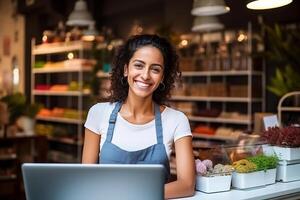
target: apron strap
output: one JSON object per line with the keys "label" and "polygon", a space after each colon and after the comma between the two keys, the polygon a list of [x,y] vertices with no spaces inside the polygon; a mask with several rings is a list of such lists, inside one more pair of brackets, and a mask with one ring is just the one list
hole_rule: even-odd
{"label": "apron strap", "polygon": [[113,132],[114,130],[115,124],[117,117],[119,111],[122,105],[122,103],[121,102],[117,102],[110,116],[109,123],[108,131],[107,132],[107,136],[106,140],[110,142],[112,141]]}
{"label": "apron strap", "polygon": [[160,107],[159,105],[155,103],[154,106],[155,104],[155,125],[156,131],[157,143],[159,144],[163,144],[163,132],[162,125],[161,116]]}

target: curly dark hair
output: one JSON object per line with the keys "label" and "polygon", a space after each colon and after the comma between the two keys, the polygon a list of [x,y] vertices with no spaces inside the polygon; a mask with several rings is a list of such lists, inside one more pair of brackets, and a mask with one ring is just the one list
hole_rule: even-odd
{"label": "curly dark hair", "polygon": [[160,105],[164,104],[169,99],[171,90],[175,85],[175,81],[179,80],[181,76],[181,72],[179,70],[179,65],[178,56],[174,47],[164,38],[157,35],[143,34],[145,35],[135,35],[128,39],[126,43],[119,48],[113,60],[112,67],[111,78],[111,84],[109,100],[110,102],[121,101],[125,101],[128,95],[128,91],[129,87],[127,80],[124,80],[124,66],[129,64],[129,62],[135,52],[140,48],[146,46],[152,46],[160,50],[164,59],[163,84],[160,84],[158,88],[154,91],[153,95],[153,99],[156,103]]}

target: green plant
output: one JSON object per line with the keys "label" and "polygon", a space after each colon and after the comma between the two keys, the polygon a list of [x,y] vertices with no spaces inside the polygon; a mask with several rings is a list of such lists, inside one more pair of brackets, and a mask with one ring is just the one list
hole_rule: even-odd
{"label": "green plant", "polygon": [[300,65],[300,39],[299,28],[295,27],[289,28],[277,25],[273,27],[265,25],[264,24],[263,29],[266,33],[268,37],[268,49],[265,54],[266,57],[270,63],[272,65],[276,67],[275,75],[271,78],[271,82],[267,87],[268,90],[278,96],[282,96],[288,92],[294,91],[300,89],[300,73],[295,69],[299,69]]}
{"label": "green plant", "polygon": [[271,84],[267,86],[267,89],[273,93],[278,96],[282,96],[287,93],[292,91],[299,90],[300,90],[300,74],[296,71],[289,65],[288,65],[283,69],[277,68],[276,71],[275,76],[271,78]]}
{"label": "green plant", "polygon": [[276,168],[278,162],[278,158],[275,156],[268,156],[261,154],[256,156],[245,158],[251,162],[255,163],[257,167],[256,171],[260,171],[269,169],[273,169]]}
{"label": "green plant", "polygon": [[27,104],[26,102],[26,98],[23,94],[19,93],[15,93],[15,94],[8,95],[1,98],[0,101],[1,101],[7,104],[9,113],[9,123],[12,124],[21,116],[23,115],[27,116],[31,118],[34,118],[38,112],[41,107],[41,105],[37,104]]}

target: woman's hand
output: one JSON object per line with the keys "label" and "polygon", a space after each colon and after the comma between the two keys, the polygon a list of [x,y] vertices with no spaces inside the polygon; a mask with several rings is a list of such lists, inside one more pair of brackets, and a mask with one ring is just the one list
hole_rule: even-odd
{"label": "woman's hand", "polygon": [[190,196],[194,195],[195,189],[195,166],[192,145],[192,137],[190,136],[186,136],[177,140],[175,143],[176,162],[177,180],[173,182],[171,182],[165,185],[165,197],[166,199],[171,198],[176,198],[181,197]]}

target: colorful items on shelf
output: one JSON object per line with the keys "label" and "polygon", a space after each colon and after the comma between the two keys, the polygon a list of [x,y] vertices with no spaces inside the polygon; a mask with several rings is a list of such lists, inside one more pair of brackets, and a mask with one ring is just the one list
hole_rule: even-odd
{"label": "colorful items on shelf", "polygon": [[84,68],[93,67],[96,63],[96,61],[92,59],[85,59],[73,58],[75,59],[70,59],[62,61],[51,62],[51,61],[46,62],[44,61],[36,61],[34,65],[34,68],[73,68],[71,69],[78,68]]}
{"label": "colorful items on shelf", "polygon": [[44,61],[36,61],[34,64],[34,68],[43,68],[45,66],[46,62]]}
{"label": "colorful items on shelf", "polygon": [[[53,117],[62,118],[75,119],[79,119],[80,117],[80,113],[79,111],[74,109],[58,108],[57,109],[56,107],[52,109],[42,108],[39,112],[37,116],[42,117]],[[86,111],[82,113],[82,119],[85,119],[87,112],[86,114]]]}
{"label": "colorful items on shelf", "polygon": [[246,85],[238,85],[228,84],[221,82],[212,82],[208,84],[204,83],[184,83],[180,86],[176,86],[176,89],[172,91],[173,96],[174,95],[185,95],[201,97],[209,96],[210,97],[248,97],[248,86]]}
{"label": "colorful items on shelf", "polygon": [[198,125],[200,126],[195,127],[193,130],[193,134],[201,134],[214,135],[215,133],[215,129],[212,128],[208,126]]}
{"label": "colorful items on shelf", "polygon": [[[51,85],[43,84],[39,84],[35,86],[35,90],[46,91],[55,91],[59,92],[68,91],[79,91],[80,87],[80,84],[76,81],[72,81],[68,84],[59,84]],[[86,84],[85,83],[82,87],[82,91],[85,92],[90,92],[90,85]]]}
{"label": "colorful items on shelf", "polygon": [[199,125],[193,129],[193,134],[197,135],[198,134],[202,134],[218,136],[225,138],[234,139],[238,139],[242,133],[242,131],[236,130],[230,129],[232,128],[223,127],[219,127],[216,129],[213,128],[209,126]]}
{"label": "colorful items on shelf", "polygon": [[39,84],[35,86],[35,90],[50,90],[51,86],[46,84]]}
{"label": "colorful items on shelf", "polygon": [[41,124],[36,124],[35,129],[35,133],[38,135],[43,135],[48,136],[53,135],[54,126],[53,125]]}
{"label": "colorful items on shelf", "polygon": [[197,116],[210,117],[218,117],[220,115],[221,111],[221,110],[213,108],[202,108],[204,109],[199,109],[193,113]]}
{"label": "colorful items on shelf", "polygon": [[54,84],[56,85],[52,85],[50,88],[50,91],[58,91],[59,92],[64,91],[68,91],[69,87],[68,85],[62,84]]}
{"label": "colorful items on shelf", "polygon": [[48,124],[38,123],[37,125],[36,123],[35,130],[36,134],[41,135],[50,136],[59,136],[60,138],[64,137],[68,137],[69,138],[73,137],[73,136],[69,134],[67,128],[62,126],[56,125],[51,124],[53,125]]}

